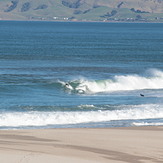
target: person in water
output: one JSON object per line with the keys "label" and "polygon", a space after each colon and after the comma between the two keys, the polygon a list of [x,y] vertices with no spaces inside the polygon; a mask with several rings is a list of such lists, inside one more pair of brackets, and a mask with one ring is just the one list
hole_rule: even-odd
{"label": "person in water", "polygon": [[72,90],[73,90],[73,88],[69,83],[65,83],[64,87],[65,85],[65,88]]}
{"label": "person in water", "polygon": [[67,83],[64,85],[67,87],[70,85]]}
{"label": "person in water", "polygon": [[144,97],[144,94],[140,94],[141,97]]}

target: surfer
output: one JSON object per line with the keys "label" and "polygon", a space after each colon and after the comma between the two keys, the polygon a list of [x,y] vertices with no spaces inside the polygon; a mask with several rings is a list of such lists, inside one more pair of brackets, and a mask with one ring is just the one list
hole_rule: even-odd
{"label": "surfer", "polygon": [[144,97],[144,94],[140,94],[141,97]]}
{"label": "surfer", "polygon": [[66,89],[74,90],[73,89],[73,88],[69,83],[65,83],[65,85],[64,85]]}
{"label": "surfer", "polygon": [[65,87],[69,87],[69,84],[67,83],[66,82]]}

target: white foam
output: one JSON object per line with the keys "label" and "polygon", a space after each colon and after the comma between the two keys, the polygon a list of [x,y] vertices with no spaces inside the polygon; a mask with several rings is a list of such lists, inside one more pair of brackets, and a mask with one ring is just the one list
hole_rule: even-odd
{"label": "white foam", "polygon": [[3,127],[9,127],[28,126],[45,126],[49,125],[70,124],[77,124],[82,123],[97,122],[101,122],[115,120],[119,120],[140,119],[146,119],[159,118],[163,118],[163,107],[158,105],[148,105],[128,106],[124,106],[126,105],[122,106],[120,110],[107,110],[89,111],[85,111],[65,112],[41,112],[37,111],[23,112],[13,112],[9,113],[5,112],[0,114],[0,126]]}
{"label": "white foam", "polygon": [[159,123],[155,122],[157,123],[147,122],[134,122],[133,125],[136,126],[163,126],[163,123]]}
{"label": "white foam", "polygon": [[109,80],[94,81],[83,79],[80,80],[78,86],[74,88],[78,93],[82,92],[87,93],[94,93],[105,92],[124,91],[134,90],[147,89],[163,89],[163,72],[158,70],[151,70],[150,73],[150,75],[146,76],[133,75],[119,76],[115,76],[112,80],[108,79]]}

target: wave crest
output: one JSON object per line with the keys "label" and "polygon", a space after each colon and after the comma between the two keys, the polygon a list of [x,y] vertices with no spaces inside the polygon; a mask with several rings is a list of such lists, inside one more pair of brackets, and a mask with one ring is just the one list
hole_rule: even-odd
{"label": "wave crest", "polygon": [[158,70],[152,70],[149,72],[151,73],[146,76],[134,75],[122,75],[116,76],[111,79],[101,80],[93,80],[81,79],[73,81],[67,82],[60,82],[65,89],[66,90],[73,93],[88,94],[100,93],[105,92],[124,91],[138,90],[145,89],[163,89],[163,72]]}

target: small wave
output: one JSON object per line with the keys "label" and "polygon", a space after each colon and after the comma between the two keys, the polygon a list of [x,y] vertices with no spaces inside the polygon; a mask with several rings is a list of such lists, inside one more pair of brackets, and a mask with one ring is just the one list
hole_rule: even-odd
{"label": "small wave", "polygon": [[[39,126],[58,125],[79,124],[84,123],[88,123],[103,122],[119,120],[129,120],[146,119],[150,119],[163,118],[163,109],[161,105],[141,105],[133,106],[135,105],[127,106],[123,105],[125,106],[119,106],[117,110],[106,110],[80,111],[45,111],[39,111],[17,112],[4,112],[0,114],[0,127],[29,127],[33,126],[35,127]],[[91,106],[86,106],[86,107],[90,107]]]}
{"label": "small wave", "polygon": [[163,72],[158,70],[151,70],[149,74],[145,76],[135,75],[122,75],[116,76],[111,79],[101,80],[93,80],[81,79],[73,81],[67,82],[60,82],[65,89],[67,91],[72,93],[87,94],[101,93],[119,91],[128,91],[146,89],[163,89]]}

